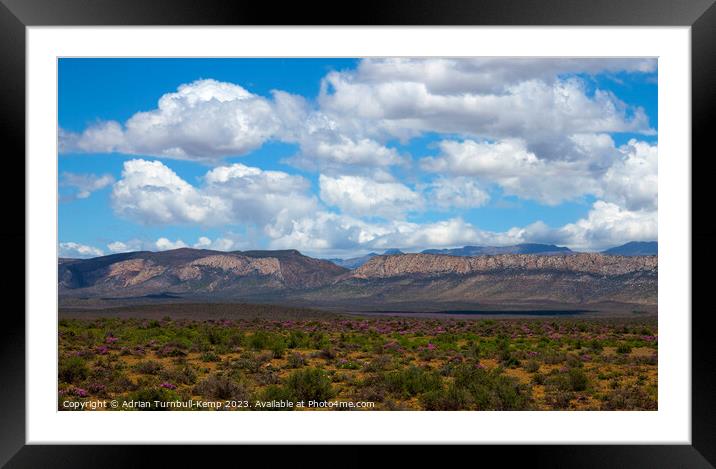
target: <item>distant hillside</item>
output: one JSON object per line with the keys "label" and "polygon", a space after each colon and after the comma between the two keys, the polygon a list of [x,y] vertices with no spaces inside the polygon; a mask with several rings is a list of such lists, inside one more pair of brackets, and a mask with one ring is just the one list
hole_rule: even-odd
{"label": "distant hillside", "polygon": [[653,256],[611,256],[595,253],[571,253],[567,255],[504,254],[493,256],[462,256],[423,254],[406,254],[399,256],[378,256],[341,278],[334,284],[299,294],[310,304],[382,304],[384,308],[403,303],[433,305],[452,302],[487,305],[518,304],[544,304],[581,305],[610,302],[624,304],[657,305],[658,259]]}
{"label": "distant hillside", "polygon": [[376,255],[352,271],[328,261],[305,256],[295,250],[227,252],[184,248],[164,252],[136,252],[117,254],[90,259],[59,259],[58,267],[60,306],[66,306],[107,302],[114,304],[140,304],[168,302],[254,302],[354,310],[365,307],[392,308],[407,304],[417,305],[421,308],[441,308],[448,303],[468,305],[586,305],[600,303],[631,305],[657,305],[658,258],[654,256],[624,256],[567,252],[563,254],[508,254],[469,256],[425,254],[400,254]]}
{"label": "distant hillside", "polygon": [[[329,259],[330,261],[339,266],[352,270],[359,267],[367,262],[373,258],[380,255],[374,252],[359,257],[344,259]],[[383,255],[394,255],[403,254],[403,252],[398,249],[389,249],[384,251]]]}
{"label": "distant hillside", "polygon": [[348,271],[330,262],[305,256],[295,250],[230,252],[182,248],[163,252],[142,251],[117,254],[82,260],[61,259],[58,263],[58,272],[60,295],[117,297],[170,295],[191,295],[208,294],[226,296],[239,296],[265,291],[274,292],[286,289],[318,287],[333,282],[335,278]]}
{"label": "distant hillside", "polygon": [[430,249],[422,251],[423,254],[436,254],[458,256],[477,256],[488,255],[511,254],[532,254],[543,255],[568,254],[574,252],[569,249],[570,248],[547,244],[526,243],[510,246],[497,247],[493,246],[465,246],[461,248],[445,249]]}
{"label": "distant hillside", "polygon": [[655,241],[651,242],[630,242],[623,245],[611,248],[603,251],[603,254],[625,256],[641,256],[658,255],[658,242]]}

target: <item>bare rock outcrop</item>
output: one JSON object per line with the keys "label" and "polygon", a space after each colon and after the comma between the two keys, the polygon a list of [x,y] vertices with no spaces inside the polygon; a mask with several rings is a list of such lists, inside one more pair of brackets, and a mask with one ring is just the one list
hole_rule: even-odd
{"label": "bare rock outcrop", "polygon": [[463,257],[427,254],[408,254],[393,256],[377,256],[351,273],[351,277],[360,279],[383,278],[417,275],[425,276],[456,275],[468,275],[498,271],[502,272],[515,271],[525,272],[544,271],[557,271],[583,273],[598,275],[621,275],[638,272],[657,273],[658,261],[656,256],[639,256],[627,257],[585,253],[585,254],[542,256],[512,254],[489,256]]}

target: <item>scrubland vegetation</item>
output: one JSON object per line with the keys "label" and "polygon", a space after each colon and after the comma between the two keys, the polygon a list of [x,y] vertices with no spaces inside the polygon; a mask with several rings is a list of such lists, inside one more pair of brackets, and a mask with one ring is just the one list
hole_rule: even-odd
{"label": "scrubland vegetation", "polygon": [[[297,320],[244,319],[238,320],[206,320],[170,319],[62,319],[59,324],[58,409],[65,410],[76,408],[84,401],[117,401],[116,410],[201,410],[196,408],[163,406],[166,402],[211,401],[235,403],[221,406],[222,410],[302,409],[295,406],[258,407],[256,402],[370,402],[369,410],[657,410],[657,331],[655,318],[617,319],[530,319],[340,318]],[[138,408],[122,404],[145,401],[150,405]]]}

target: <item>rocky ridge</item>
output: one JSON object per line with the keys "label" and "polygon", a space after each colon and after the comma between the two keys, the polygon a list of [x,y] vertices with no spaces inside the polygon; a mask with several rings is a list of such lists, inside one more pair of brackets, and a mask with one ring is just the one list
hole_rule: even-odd
{"label": "rocky ridge", "polygon": [[562,271],[586,273],[598,275],[621,275],[637,272],[657,272],[658,261],[656,256],[635,256],[627,257],[583,253],[566,255],[541,256],[518,254],[507,254],[490,256],[462,257],[446,255],[420,254],[405,254],[398,256],[377,256],[352,272],[352,277],[361,279],[398,277],[409,275],[436,276],[452,274],[463,275],[501,271]]}

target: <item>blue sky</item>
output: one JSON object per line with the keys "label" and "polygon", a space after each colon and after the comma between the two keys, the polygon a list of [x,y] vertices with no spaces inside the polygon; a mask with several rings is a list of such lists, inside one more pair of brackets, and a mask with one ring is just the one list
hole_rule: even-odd
{"label": "blue sky", "polygon": [[188,246],[225,250],[294,248],[319,257],[350,256],[397,246],[407,251],[472,244],[500,245],[543,241],[590,252],[635,240],[656,240],[657,202],[657,62],[653,59],[59,59],[59,243],[62,257],[88,257],[137,249],[160,250]]}

